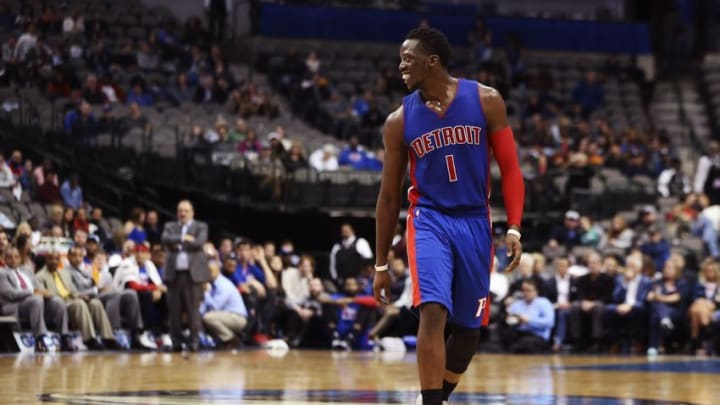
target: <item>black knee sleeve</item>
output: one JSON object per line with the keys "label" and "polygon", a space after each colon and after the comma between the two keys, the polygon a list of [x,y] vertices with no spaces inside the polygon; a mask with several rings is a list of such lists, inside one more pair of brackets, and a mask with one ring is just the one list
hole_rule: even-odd
{"label": "black knee sleeve", "polygon": [[449,325],[450,333],[446,343],[446,369],[452,373],[461,374],[465,372],[477,348],[480,337],[480,329],[476,329],[468,328],[457,325]]}

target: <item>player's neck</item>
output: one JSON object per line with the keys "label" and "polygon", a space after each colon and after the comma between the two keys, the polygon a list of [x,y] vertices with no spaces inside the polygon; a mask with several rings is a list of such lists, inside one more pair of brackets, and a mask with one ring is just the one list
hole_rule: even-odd
{"label": "player's neck", "polygon": [[422,98],[426,101],[440,101],[441,103],[445,103],[449,102],[455,92],[454,87],[457,86],[457,79],[451,76],[446,72],[439,74],[437,78],[432,78],[431,80],[427,80],[428,84],[425,85],[420,89]]}

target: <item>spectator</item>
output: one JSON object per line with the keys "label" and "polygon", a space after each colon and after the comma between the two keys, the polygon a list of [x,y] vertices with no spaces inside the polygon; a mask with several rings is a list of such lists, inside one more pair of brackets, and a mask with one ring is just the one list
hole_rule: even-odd
{"label": "spectator", "polygon": [[180,105],[186,103],[192,102],[195,92],[195,87],[190,84],[188,78],[187,74],[183,73],[179,73],[177,76],[175,85],[170,88],[168,92],[172,101],[176,105]]}
{"label": "spectator", "polygon": [[148,71],[153,71],[159,68],[160,61],[160,57],[157,53],[147,42],[144,41],[140,43],[138,52],[137,53],[137,60],[136,64],[141,70]]}
{"label": "spectator", "polygon": [[131,347],[139,349],[150,349],[158,347],[141,333],[143,328],[139,300],[134,290],[113,291],[112,286],[112,276],[107,269],[96,268],[92,269],[83,262],[84,249],[74,245],[68,253],[68,266],[67,270],[70,274],[74,287],[80,294],[93,299],[99,299],[104,306],[113,329],[117,330],[125,326],[129,328],[131,335]]}
{"label": "spectator", "polygon": [[82,189],[79,183],[79,177],[76,173],[63,183],[60,189],[61,194],[65,205],[74,209],[78,209],[84,205],[83,194]]}
{"label": "spectator", "polygon": [[631,248],[635,234],[633,230],[629,228],[625,219],[623,216],[618,214],[613,217],[611,221],[610,228],[606,237],[601,245],[603,247],[609,247],[621,249],[626,249]]}
{"label": "spectator", "polygon": [[371,324],[373,312],[377,305],[374,299],[369,299],[372,297],[365,297],[359,296],[360,291],[358,281],[353,277],[346,277],[343,282],[343,292],[332,297],[331,304],[337,308],[328,310],[329,320],[328,326],[332,333],[333,340],[331,344],[332,349],[337,350],[350,350],[360,344],[359,339]]}
{"label": "spectator", "polygon": [[673,158],[668,168],[662,171],[658,179],[658,183],[657,188],[660,195],[664,197],[668,197],[672,196],[677,197],[681,197],[691,192],[691,187],[689,177],[682,171],[680,158]]}
{"label": "spectator", "polygon": [[26,62],[26,57],[30,50],[34,48],[37,42],[37,28],[34,23],[30,23],[27,27],[26,31],[18,38],[14,53],[17,60],[21,62]]}
{"label": "spectator", "polygon": [[657,356],[663,338],[669,335],[675,330],[676,326],[684,324],[689,294],[686,283],[680,277],[680,270],[674,261],[668,259],[663,266],[662,279],[656,282],[647,297],[650,307],[650,316],[649,339],[647,355],[651,357]]}
{"label": "spectator", "polygon": [[520,298],[522,285],[523,281],[528,280],[533,280],[537,286],[538,292],[541,296],[545,296],[545,284],[540,274],[534,272],[535,263],[536,259],[531,253],[524,253],[521,258],[516,271],[516,275],[514,280],[511,284],[508,291],[508,296],[505,300],[505,305],[508,306],[518,298]]}
{"label": "spectator", "polygon": [[548,299],[552,302],[555,309],[555,330],[552,348],[554,352],[558,352],[565,341],[567,330],[567,323],[571,308],[571,303],[576,300],[576,284],[575,279],[569,274],[570,263],[569,259],[565,257],[558,257],[553,260],[554,272],[554,276],[547,283]]}
{"label": "spectator", "polygon": [[197,104],[207,104],[214,103],[218,101],[220,96],[217,91],[214,79],[212,75],[204,75],[200,80],[200,85],[196,89],[192,101]]}
{"label": "spectator", "polygon": [[[0,301],[2,305],[4,314],[14,314],[18,320],[29,323],[31,329],[36,339],[35,351],[42,352],[48,351],[44,338],[48,330],[48,324],[52,325],[56,331],[62,335],[60,350],[73,351],[68,328],[67,314],[64,302],[60,298],[56,297],[48,290],[42,287],[33,273],[26,272],[19,268],[20,254],[16,247],[2,249],[4,261],[3,265],[0,269]],[[7,242],[7,235],[0,230],[0,236],[4,235]]]}
{"label": "spectator", "polygon": [[285,310],[280,313],[280,322],[287,336],[287,340],[290,347],[298,347],[301,343],[310,320],[318,313],[319,308],[315,308],[311,305],[310,284],[314,277],[315,267],[315,260],[310,256],[302,256],[298,268],[288,268],[282,271],[281,276],[281,285],[285,295]]}
{"label": "spectator", "polygon": [[[37,273],[38,283],[58,297],[65,301],[67,307],[69,322],[80,329],[84,344],[91,350],[102,350],[106,348],[115,349],[119,347],[115,339],[113,331],[105,310],[100,300],[80,293],[73,284],[71,276],[67,270],[59,270],[60,254],[56,251],[51,251],[46,258],[45,267]],[[98,337],[102,338],[102,342],[98,341]]]}
{"label": "spectator", "polygon": [[146,239],[151,245],[151,246],[161,242],[161,238],[162,230],[159,225],[158,214],[157,210],[149,210],[146,215],[145,223],[143,228],[144,228],[146,235]]}
{"label": "spectator", "polygon": [[84,19],[76,10],[66,17],[63,21],[62,28],[63,32],[66,36],[70,36],[77,33],[83,33],[85,28],[84,27]]}
{"label": "spectator", "polygon": [[513,353],[544,353],[549,348],[550,336],[555,323],[555,314],[553,306],[547,298],[538,296],[538,288],[535,282],[530,280],[524,280],[521,287],[523,298],[512,303],[508,309],[508,316],[505,322],[510,326],[505,342],[510,343],[509,350]]}
{"label": "spectator", "polygon": [[657,228],[651,228],[650,233],[650,239],[640,246],[641,252],[645,255],[649,256],[654,262],[657,269],[663,268],[665,261],[670,257],[670,244],[663,236],[662,232]]}
{"label": "spectator", "polygon": [[599,107],[604,104],[604,91],[602,86],[597,79],[597,73],[591,70],[586,73],[585,79],[578,84],[573,92],[572,96],[573,102],[579,105],[582,109],[584,115],[587,116]]}
{"label": "spectator", "polygon": [[129,113],[124,119],[124,125],[126,130],[136,128],[143,130],[147,129],[148,125],[148,121],[147,117],[143,114],[140,106],[137,102],[133,102],[129,104]]}
{"label": "spectator", "polygon": [[308,163],[303,150],[302,145],[298,143],[294,143],[289,152],[283,161],[285,168],[288,173],[292,173],[301,168],[308,167]]}
{"label": "spectator", "polygon": [[254,129],[250,128],[249,127],[246,138],[238,144],[238,152],[245,154],[248,153],[258,155],[262,149],[262,143],[257,139],[257,135]]}
{"label": "spectator", "polygon": [[351,167],[354,169],[362,169],[362,166],[366,158],[366,152],[363,146],[360,145],[358,136],[354,136],[350,138],[349,146],[341,151],[338,160],[338,165],[343,166]]}
{"label": "spectator", "polygon": [[73,223],[72,229],[74,234],[80,231],[84,232],[87,237],[89,230],[89,222],[87,216],[87,211],[84,207],[80,207],[77,211]]}
{"label": "spectator", "polygon": [[714,258],[720,258],[720,249],[718,246],[718,232],[720,232],[720,205],[717,204],[708,206],[710,203],[709,197],[702,195],[698,197],[699,207],[701,211],[698,216],[692,227],[692,231],[694,235],[700,237],[703,241],[710,255]]}
{"label": "spectator", "polygon": [[[407,266],[401,258],[392,259],[391,271],[392,281],[390,289],[390,295],[388,298],[389,305],[380,308],[381,317],[368,333],[369,339],[379,338],[387,335],[398,336],[402,336],[408,333],[413,335],[416,331],[407,331],[408,328],[402,324],[407,324],[407,317],[412,306],[412,283]],[[401,333],[393,333],[393,330],[399,330]],[[403,322],[400,318],[405,318]],[[399,327],[395,323],[400,323]]]}
{"label": "spectator", "polygon": [[63,212],[62,221],[60,228],[63,237],[68,238],[72,238],[74,234],[74,230],[75,210],[70,207],[66,207]]}
{"label": "spectator", "polygon": [[646,303],[647,296],[652,287],[652,281],[642,274],[642,259],[638,256],[629,256],[626,261],[626,268],[624,274],[618,275],[615,280],[612,302],[606,306],[608,339],[612,343],[620,343],[623,352],[628,352],[630,348],[638,347],[646,338],[646,326],[649,318]]}
{"label": "spectator", "polygon": [[582,347],[587,348],[587,343],[582,333],[584,329],[582,325],[586,319],[591,322],[590,335],[590,352],[599,352],[601,340],[604,336],[603,319],[605,306],[611,302],[615,282],[613,278],[602,272],[601,259],[598,253],[593,252],[588,255],[588,274],[578,278],[577,283],[577,295],[569,314],[570,328],[574,341]]}
{"label": "spectator", "polygon": [[318,149],[311,154],[309,160],[311,166],[316,170],[320,172],[325,171],[336,171],[339,167],[337,156],[337,150],[335,146],[331,144],[325,144],[322,148]]}
{"label": "spectator", "polygon": [[130,215],[124,226],[124,231],[128,240],[132,240],[136,245],[145,243],[147,240],[147,234],[144,227],[146,216],[145,212],[142,208],[136,207],[131,210]]}
{"label": "spectator", "polygon": [[243,141],[247,138],[249,131],[246,121],[242,118],[238,117],[235,121],[235,124],[232,130],[230,130],[229,137],[230,141],[235,143],[239,143]]}
{"label": "spectator", "polygon": [[135,77],[131,84],[131,90],[126,98],[126,104],[129,105],[136,104],[141,107],[147,107],[152,106],[156,103],[154,97],[145,87],[145,85],[141,79]]}
{"label": "spectator", "polygon": [[12,171],[6,161],[5,162],[4,156],[0,153],[0,189],[10,189],[14,187],[17,183],[17,181]]}
{"label": "spectator", "polygon": [[239,337],[243,332],[247,324],[248,313],[241,295],[232,282],[221,274],[220,264],[214,260],[208,263],[210,277],[200,309],[203,325],[209,332],[219,340],[219,348],[224,349],[236,348],[241,341]]}
{"label": "spectator", "polygon": [[581,245],[596,248],[599,246],[605,236],[602,228],[598,225],[594,224],[591,218],[587,216],[582,216],[580,220],[580,228],[582,233],[581,240]]}
{"label": "spectator", "polygon": [[338,287],[344,283],[344,279],[350,277],[355,278],[359,276],[362,268],[373,258],[373,253],[369,244],[366,239],[356,236],[353,227],[349,224],[343,224],[341,227],[341,241],[335,244],[330,253],[330,265],[329,269],[332,279]]}
{"label": "spectator", "polygon": [[89,74],[86,78],[85,83],[82,94],[83,100],[92,105],[101,105],[107,103],[108,101],[105,94],[103,92],[101,87],[98,82],[97,76],[93,74]]}
{"label": "spectator", "polygon": [[699,282],[694,295],[694,300],[691,305],[689,311],[691,330],[690,328],[691,350],[691,354],[702,355],[710,352],[707,342],[709,335],[709,328],[713,320],[717,320],[718,314],[718,308],[720,308],[720,267],[716,261],[711,258],[707,258],[702,262]]}
{"label": "spectator", "polygon": [[562,227],[557,226],[552,229],[548,246],[551,247],[564,246],[569,249],[580,244],[582,235],[581,230],[579,227],[580,216],[578,212],[573,210],[570,210],[565,213],[564,222]]}
{"label": "spectator", "polygon": [[711,205],[720,204],[720,145],[716,142],[712,142],[707,152],[699,158],[695,175],[693,188],[695,193],[703,193],[708,196]]}
{"label": "spectator", "polygon": [[[113,289],[120,291],[127,289],[131,289],[135,291],[139,299],[143,323],[145,329],[161,336],[163,349],[170,349],[173,343],[167,333],[168,308],[166,294],[167,288],[164,284],[156,266],[149,258],[149,249],[145,244],[136,245],[130,240],[128,245],[131,249],[118,265],[113,277]],[[112,259],[109,264],[113,268]]]}

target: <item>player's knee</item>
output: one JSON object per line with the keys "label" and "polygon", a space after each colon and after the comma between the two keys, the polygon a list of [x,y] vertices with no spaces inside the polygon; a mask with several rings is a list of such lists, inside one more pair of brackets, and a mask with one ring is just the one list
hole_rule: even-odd
{"label": "player's knee", "polygon": [[421,316],[421,323],[426,323],[431,324],[436,326],[440,324],[443,325],[447,317],[447,311],[446,307],[442,304],[433,302],[421,304],[420,310]]}
{"label": "player's knee", "polygon": [[446,369],[452,373],[461,374],[465,372],[477,348],[481,333],[479,329],[463,327],[458,325],[451,325],[449,341],[453,341],[447,346],[446,359]]}

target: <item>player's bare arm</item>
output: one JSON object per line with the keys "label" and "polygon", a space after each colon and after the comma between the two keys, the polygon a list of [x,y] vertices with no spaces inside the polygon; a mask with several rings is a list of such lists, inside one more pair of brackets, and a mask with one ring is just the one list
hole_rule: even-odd
{"label": "player's bare arm", "polygon": [[[396,227],[403,196],[402,190],[408,162],[408,149],[404,142],[403,125],[403,110],[401,106],[387,117],[383,130],[383,136],[385,151],[382,180],[376,207],[376,267],[386,266],[393,235]],[[391,280],[387,271],[376,271],[373,286],[375,298],[381,305],[388,302],[383,299],[383,291],[388,301]]]}
{"label": "player's bare arm", "polygon": [[514,258],[505,271],[512,271],[518,264],[523,249],[519,238],[524,200],[524,184],[517,156],[517,149],[513,134],[508,122],[505,103],[499,92],[493,88],[480,85],[479,89],[482,106],[487,120],[487,127],[490,145],[501,172],[502,182],[502,193],[507,214],[509,231],[506,236],[507,253]]}

